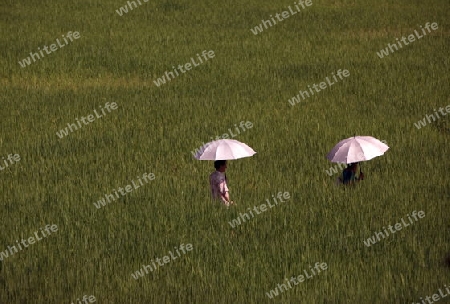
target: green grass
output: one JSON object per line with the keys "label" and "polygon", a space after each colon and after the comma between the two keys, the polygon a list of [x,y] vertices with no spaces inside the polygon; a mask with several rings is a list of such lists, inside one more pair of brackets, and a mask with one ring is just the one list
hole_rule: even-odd
{"label": "green grass", "polygon": [[[409,303],[433,294],[448,282],[449,269],[442,264],[449,251],[449,144],[448,116],[417,130],[413,124],[435,109],[449,105],[449,2],[444,0],[418,1],[313,1],[313,5],[255,36],[250,30],[263,20],[284,10],[295,1],[209,1],[200,3],[169,0],[149,1],[120,17],[115,11],[127,1],[77,2],[34,1],[20,2],[7,0],[0,4],[0,60],[1,142],[0,157],[18,153],[22,160],[0,172],[3,210],[0,251],[48,224],[57,224],[59,231],[0,262],[0,303],[72,303],[84,295],[94,295],[99,303]],[[194,160],[190,152],[212,137],[224,133],[241,121],[251,121],[254,127],[235,137],[257,151],[256,156],[230,162],[227,173],[231,198],[239,204],[229,209],[210,203],[207,177],[213,169],[212,162]],[[336,143],[355,134],[373,136],[388,143],[389,152],[362,165],[367,178],[353,189],[339,189],[325,172],[332,165],[325,157]],[[291,193],[291,199],[232,230],[228,222],[281,191]],[[265,294],[289,277],[297,276],[316,262],[326,262],[328,270],[270,300]],[[181,244],[192,243],[194,250],[136,281],[130,274]],[[152,81],[204,50],[214,50],[215,57],[158,88]],[[92,203],[146,172],[155,174],[156,179],[99,210]],[[428,22],[438,22],[439,29],[380,60],[376,53],[403,35],[408,35]],[[339,69],[348,69],[350,76],[292,107],[287,100],[308,86],[321,81]],[[362,242],[388,225],[394,225],[413,211],[425,211],[425,218],[368,248]],[[78,31],[81,37],[23,69],[17,62],[70,31]],[[116,102],[119,108],[59,140],[55,133],[108,102]]]}

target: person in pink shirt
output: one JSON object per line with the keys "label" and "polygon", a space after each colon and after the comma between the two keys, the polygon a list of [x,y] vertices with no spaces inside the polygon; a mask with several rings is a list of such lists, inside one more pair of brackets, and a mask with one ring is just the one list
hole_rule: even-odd
{"label": "person in pink shirt", "polygon": [[229,192],[227,184],[227,180],[225,172],[227,168],[227,160],[215,160],[214,165],[216,171],[210,174],[209,179],[211,190],[212,200],[218,200],[227,206],[234,204],[234,202],[230,200],[229,196]]}

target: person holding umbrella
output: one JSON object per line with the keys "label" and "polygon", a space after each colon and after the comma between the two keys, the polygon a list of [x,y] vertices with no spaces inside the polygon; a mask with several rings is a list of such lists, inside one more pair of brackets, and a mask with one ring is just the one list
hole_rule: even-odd
{"label": "person holding umbrella", "polygon": [[342,140],[328,153],[327,157],[331,162],[348,164],[348,167],[344,170],[342,179],[338,179],[344,184],[352,184],[356,181],[362,180],[365,177],[360,168],[360,175],[356,177],[357,168],[360,162],[369,160],[384,154],[389,148],[386,144],[371,136],[356,136]]}
{"label": "person holding umbrella", "polygon": [[230,200],[228,190],[227,180],[225,172],[227,168],[227,160],[233,159],[238,159],[253,156],[256,152],[247,145],[236,140],[228,139],[222,139],[205,144],[194,156],[195,159],[200,160],[214,160],[214,166],[216,170],[209,177],[212,199],[221,201],[224,205],[229,206],[236,203]]}
{"label": "person holding umbrella", "polygon": [[210,174],[209,179],[211,191],[211,195],[213,200],[218,200],[227,206],[234,204],[234,202],[230,200],[229,193],[228,185],[227,184],[227,180],[225,172],[227,168],[227,160],[217,160],[213,163],[216,170]]}

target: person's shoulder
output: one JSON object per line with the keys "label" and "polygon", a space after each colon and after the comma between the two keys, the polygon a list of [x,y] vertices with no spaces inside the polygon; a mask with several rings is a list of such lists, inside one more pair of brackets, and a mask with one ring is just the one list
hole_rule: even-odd
{"label": "person's shoulder", "polygon": [[220,173],[217,171],[215,171],[211,173],[210,176],[211,178],[215,178],[220,177]]}

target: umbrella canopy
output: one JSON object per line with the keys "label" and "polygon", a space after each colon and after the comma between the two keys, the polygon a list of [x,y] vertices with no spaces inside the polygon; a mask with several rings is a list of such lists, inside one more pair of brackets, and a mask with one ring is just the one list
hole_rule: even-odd
{"label": "umbrella canopy", "polygon": [[203,146],[200,149],[195,155],[194,157],[199,160],[230,160],[248,157],[253,156],[256,152],[251,148],[247,145],[243,143],[236,140],[228,139],[222,139],[207,143]]}
{"label": "umbrella canopy", "polygon": [[390,148],[387,145],[375,138],[370,136],[355,136],[341,141],[328,153],[327,157],[331,162],[344,163],[348,164],[357,162],[366,161],[382,155]]}

